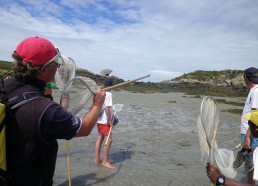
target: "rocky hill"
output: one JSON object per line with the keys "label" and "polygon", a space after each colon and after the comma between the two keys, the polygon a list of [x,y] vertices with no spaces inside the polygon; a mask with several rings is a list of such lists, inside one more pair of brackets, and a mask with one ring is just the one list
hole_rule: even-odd
{"label": "rocky hill", "polygon": [[[206,92],[225,92],[238,93],[242,95],[247,93],[248,89],[244,81],[243,76],[244,71],[236,70],[211,71],[203,71],[199,70],[194,72],[183,75],[174,79],[169,80],[165,80],[161,82],[157,83],[147,82],[136,82],[135,85],[140,87],[156,89],[161,91],[165,89],[168,91],[170,90],[173,91],[177,89],[184,91],[187,89],[195,93],[199,91]],[[78,69],[76,73],[80,75],[89,77],[97,81],[102,81],[104,77],[93,73],[83,69]],[[110,76],[114,79],[115,83],[119,83],[125,80],[118,78],[120,77]]]}
{"label": "rocky hill", "polygon": [[188,74],[185,74],[181,76],[171,80],[161,82],[164,84],[172,84],[175,86],[186,87],[212,87],[231,88],[232,90],[239,91],[246,91],[247,87],[245,84],[243,76],[244,71],[237,70],[233,70],[213,71],[203,71],[199,70]]}
{"label": "rocky hill", "polygon": [[[136,82],[135,85],[139,87],[146,88],[152,88],[159,90],[168,89],[168,91],[173,89],[187,89],[187,88],[191,90],[195,89],[223,91],[236,92],[243,93],[247,92],[248,88],[245,84],[243,77],[243,71],[237,70],[210,71],[203,71],[199,70],[194,72],[183,75],[174,79],[169,80],[165,80],[161,82],[157,83],[147,82]],[[76,76],[85,76],[90,78],[94,80],[100,85],[103,81],[105,76],[89,71],[85,69],[76,69]],[[11,70],[11,63],[4,61],[0,61],[0,72],[5,73]],[[114,79],[114,84],[124,82],[124,80],[118,77],[114,76],[110,76]]]}
{"label": "rocky hill", "polygon": [[[101,84],[104,80],[104,79],[106,76],[99,74],[97,74],[87,70],[88,69],[77,69],[76,71],[76,75],[79,76],[83,76],[93,79],[95,81],[100,83]],[[113,79],[114,84],[120,83],[125,81],[124,80],[116,76],[111,76],[113,75],[109,76]]]}

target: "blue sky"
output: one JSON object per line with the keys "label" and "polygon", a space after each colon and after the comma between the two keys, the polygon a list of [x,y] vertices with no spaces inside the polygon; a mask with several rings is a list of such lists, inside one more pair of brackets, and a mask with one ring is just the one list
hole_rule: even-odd
{"label": "blue sky", "polygon": [[48,39],[61,50],[62,54],[72,57],[79,68],[84,68],[97,74],[103,69],[110,69],[114,71],[110,74],[128,80],[148,74],[152,75],[144,81],[158,82],[171,79],[180,75],[198,70],[223,70],[228,69],[243,70],[251,66],[258,67],[258,0],[237,0],[231,1],[215,0],[109,0],[25,0],[0,0],[0,22],[1,26],[0,33],[1,37],[0,54],[0,60],[12,60],[11,55],[20,41],[28,37],[37,35]]}

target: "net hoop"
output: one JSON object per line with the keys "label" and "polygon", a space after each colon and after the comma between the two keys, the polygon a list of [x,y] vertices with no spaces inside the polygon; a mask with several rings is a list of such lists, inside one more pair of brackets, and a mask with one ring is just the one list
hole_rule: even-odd
{"label": "net hoop", "polygon": [[200,111],[200,115],[197,120],[197,130],[199,137],[199,141],[201,152],[201,161],[206,164],[209,160],[216,163],[221,173],[226,176],[230,178],[234,178],[235,177],[237,173],[233,166],[234,159],[234,155],[232,150],[224,149],[219,149],[217,143],[215,139],[217,131],[219,119],[219,113],[218,113],[216,101],[211,97],[207,96],[203,98],[201,105]]}

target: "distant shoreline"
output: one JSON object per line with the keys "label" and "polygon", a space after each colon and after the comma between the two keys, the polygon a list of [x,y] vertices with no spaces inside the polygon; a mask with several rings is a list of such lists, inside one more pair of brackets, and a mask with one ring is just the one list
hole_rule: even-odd
{"label": "distant shoreline", "polygon": [[[221,79],[221,77],[230,79],[237,78],[243,73],[242,71],[226,70],[224,71],[196,71],[192,73],[186,74],[180,77],[175,78],[176,81],[163,81],[158,83],[148,82],[147,83],[143,82],[136,82],[129,85],[124,86],[115,90],[124,90],[132,92],[148,93],[157,92],[163,93],[164,92],[182,92],[187,94],[200,96],[201,95],[213,95],[225,97],[233,96],[234,97],[243,96],[243,97],[247,95],[247,88],[242,85],[234,86],[219,86],[213,85],[208,82],[217,80],[218,82],[219,78],[221,82],[226,82],[226,80]],[[76,69],[76,75],[81,76],[85,76],[90,78],[94,80],[98,85],[102,84],[104,77],[98,74],[95,74],[87,70],[83,69]],[[0,59],[0,75],[4,74],[8,74],[11,70],[12,62],[2,61]],[[114,84],[120,83],[125,81],[115,76],[111,76],[114,80]]]}

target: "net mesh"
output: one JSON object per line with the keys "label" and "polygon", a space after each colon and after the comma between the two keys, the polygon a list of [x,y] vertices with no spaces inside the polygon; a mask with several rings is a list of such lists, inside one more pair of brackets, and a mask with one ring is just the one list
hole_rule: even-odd
{"label": "net mesh", "polygon": [[201,116],[200,114],[201,119],[201,123],[205,132],[207,141],[210,147],[213,147],[213,145],[215,141],[216,134],[218,123],[218,113],[216,103],[213,98],[209,97],[205,97],[202,102],[201,109]]}
{"label": "net mesh", "polygon": [[219,120],[219,112],[218,114],[216,103],[214,99],[210,97],[205,97],[202,102],[201,107],[201,113],[197,120],[197,130],[199,138],[199,142],[201,153],[201,160],[203,164],[206,164],[209,160],[210,159],[211,161],[216,163],[218,167],[222,174],[228,177],[233,178],[235,177],[237,172],[236,171],[233,167],[234,157],[233,151],[232,150],[224,149],[219,149],[217,143],[215,139]]}
{"label": "net mesh", "polygon": [[69,81],[75,77],[75,73],[76,67],[75,63],[72,58],[67,57],[62,55],[60,59],[58,59],[62,61],[62,66],[61,64],[60,68],[57,68],[57,71],[55,75],[55,81],[59,89],[62,91],[64,87]]}
{"label": "net mesh", "polygon": [[115,104],[112,106],[112,110],[113,109],[115,113],[121,111],[124,105],[122,104]]}
{"label": "net mesh", "polygon": [[89,88],[93,93],[96,93],[99,87],[98,86],[95,81],[87,77],[83,76],[78,76],[78,78],[79,78],[85,82]]}
{"label": "net mesh", "polygon": [[[91,105],[92,103],[92,98],[94,94],[94,93],[88,85],[88,82],[84,80],[81,79],[81,77],[76,77],[70,81],[65,87],[62,93],[60,101],[61,105],[69,112],[75,115],[76,114],[84,107],[87,105]],[[95,89],[97,88],[96,86]]]}
{"label": "net mesh", "polygon": [[232,150],[224,149],[225,148],[217,149],[216,147],[215,152],[215,161],[221,173],[227,177],[232,178],[234,178],[236,176],[237,172],[233,167],[233,163],[235,159],[234,156],[234,155]]}

